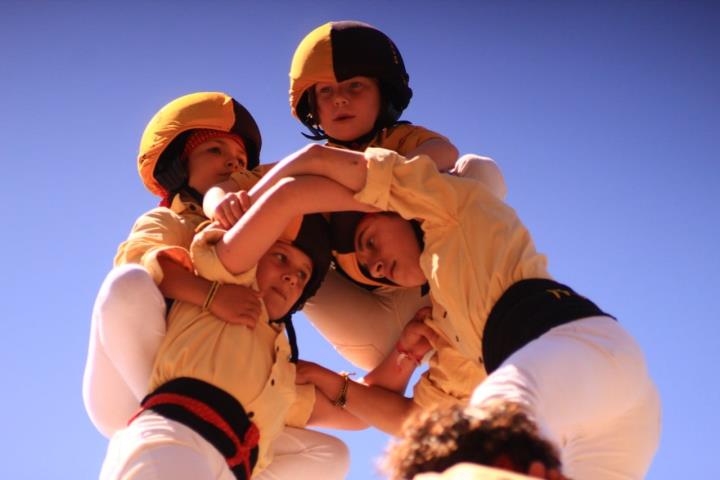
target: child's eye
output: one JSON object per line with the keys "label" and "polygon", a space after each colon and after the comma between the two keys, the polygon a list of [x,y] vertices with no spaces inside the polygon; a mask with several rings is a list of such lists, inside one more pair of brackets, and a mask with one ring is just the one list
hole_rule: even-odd
{"label": "child's eye", "polygon": [[218,148],[217,146],[215,147],[211,147],[207,150],[208,152],[216,155],[220,155],[222,152],[222,151],[219,146]]}
{"label": "child's eye", "polygon": [[285,263],[287,259],[286,255],[284,255],[284,254],[279,252],[274,254],[275,258],[279,261],[283,263]]}
{"label": "child's eye", "polygon": [[331,94],[332,92],[332,87],[328,86],[323,86],[316,89],[316,94],[326,96]]}
{"label": "child's eye", "polygon": [[375,244],[374,239],[374,237],[369,237],[366,241],[366,248],[374,248]]}
{"label": "child's eye", "polygon": [[358,81],[355,81],[350,83],[350,88],[353,90],[358,90],[363,87],[363,85],[362,83]]}

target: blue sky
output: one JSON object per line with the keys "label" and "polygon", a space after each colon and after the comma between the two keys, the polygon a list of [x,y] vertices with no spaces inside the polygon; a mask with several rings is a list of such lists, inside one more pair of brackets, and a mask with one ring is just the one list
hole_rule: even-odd
{"label": "blue sky", "polygon": [[[539,249],[548,254],[552,274],[612,313],[640,340],[663,399],[664,417],[662,443],[648,479],[707,477],[718,469],[713,453],[719,423],[720,389],[716,380],[720,340],[719,221],[720,143],[720,6],[717,2],[659,1],[562,2],[558,1],[398,2],[291,1],[254,2],[190,1],[117,2],[4,0],[0,6],[0,152],[8,210],[1,237],[4,348],[0,350],[5,379],[0,408],[5,414],[0,478],[96,478],[107,443],[86,418],[81,399],[81,382],[93,299],[116,250],[136,217],[157,204],[136,176],[135,158],[141,132],[154,111],[173,98],[193,91],[220,90],[236,96],[256,116],[264,137],[262,162],[275,161],[306,143],[287,106],[288,72],[293,48],[314,27],[329,20],[358,19],[375,25],[393,37],[406,61],[415,95],[404,118],[448,135],[461,151],[492,155],[503,169],[509,189],[508,199],[532,231]],[[371,431],[339,434],[352,450],[351,480],[373,478],[373,462],[384,448],[386,436]],[[301,317],[297,321],[303,355],[339,370],[348,367]]]}

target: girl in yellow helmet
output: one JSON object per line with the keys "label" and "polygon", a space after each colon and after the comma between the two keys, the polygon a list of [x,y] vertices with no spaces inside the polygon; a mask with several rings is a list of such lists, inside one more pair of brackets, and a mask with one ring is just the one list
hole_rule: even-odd
{"label": "girl in yellow helmet", "polygon": [[[261,136],[255,120],[241,104],[226,94],[218,92],[199,92],[177,98],[161,108],[148,124],[141,139],[138,166],[140,176],[148,190],[162,198],[161,205],[138,218],[127,240],[120,245],[112,270],[103,282],[93,310],[89,349],[83,382],[83,399],[90,418],[101,433],[108,437],[124,426],[146,393],[156,353],[165,335],[168,304],[177,300],[201,307],[213,295],[206,309],[216,317],[230,323],[254,326],[260,313],[260,301],[257,292],[240,285],[224,284],[212,290],[211,282],[180,266],[169,247],[189,248],[198,225],[207,220],[201,209],[202,198],[211,185],[228,179],[239,188],[249,188],[257,181]],[[348,458],[343,443],[327,435],[303,430],[296,435],[287,433],[287,454],[291,456],[299,443],[308,451],[320,452],[318,466],[337,464],[336,470],[342,471]]]}

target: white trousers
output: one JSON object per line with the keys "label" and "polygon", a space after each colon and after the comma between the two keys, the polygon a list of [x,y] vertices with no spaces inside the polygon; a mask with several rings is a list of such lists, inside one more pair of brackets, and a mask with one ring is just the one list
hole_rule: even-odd
{"label": "white trousers", "polygon": [[564,475],[581,480],[627,480],[644,478],[658,446],[660,433],[660,399],[647,370],[643,354],[634,340],[616,321],[607,316],[587,318],[556,327],[513,354],[474,391],[470,404],[480,405],[497,400],[510,400],[524,405],[545,436],[560,449]]}
{"label": "white trousers", "polygon": [[[150,411],[145,411],[130,426],[117,432],[111,439],[100,476],[100,480],[234,480],[234,476],[217,449],[189,427]],[[347,446],[337,438],[314,431],[287,427],[273,443],[274,458],[269,467],[253,477],[259,480],[298,479],[302,480],[343,479],[349,468]]]}
{"label": "white trousers", "polygon": [[[419,309],[430,304],[429,296],[420,296],[420,289],[381,287],[373,291],[363,289],[338,273],[330,270],[317,294],[307,302],[303,310],[313,325],[335,348],[344,358],[356,366],[368,371],[376,367],[393,349],[404,327]],[[478,181],[501,199],[506,195],[507,189],[501,173],[494,161],[486,157],[470,154],[459,157],[451,174]]]}
{"label": "white trousers", "polygon": [[[166,307],[163,297],[148,272],[140,265],[125,265],[113,269],[106,277],[97,296],[93,311],[89,347],[83,381],[83,400],[90,419],[100,432],[109,437],[125,427],[129,418],[138,410],[140,402],[147,392],[155,355],[165,334]],[[315,478],[343,478],[349,466],[349,454],[344,442],[316,431],[286,427],[272,446],[275,460],[263,473],[265,479],[298,478],[297,472],[316,472]],[[175,463],[178,469],[185,471],[181,465],[198,455],[188,453],[188,459],[178,459]],[[133,439],[133,433],[125,433],[121,437]],[[156,454],[164,457],[166,449]],[[172,475],[162,478],[182,478]],[[136,431],[138,427],[132,427],[131,432]]]}

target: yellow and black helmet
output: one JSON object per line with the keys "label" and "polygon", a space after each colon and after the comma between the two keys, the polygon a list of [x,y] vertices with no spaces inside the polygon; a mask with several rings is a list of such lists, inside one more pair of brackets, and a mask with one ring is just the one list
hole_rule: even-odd
{"label": "yellow and black helmet", "polygon": [[302,40],[294,54],[290,72],[290,102],[292,114],[313,131],[316,131],[318,123],[313,114],[314,107],[309,94],[312,86],[319,82],[341,82],[356,76],[374,77],[379,80],[381,92],[391,115],[380,112],[390,124],[396,121],[407,106],[412,96],[408,75],[402,58],[394,42],[379,30],[367,24],[355,21],[338,21],[327,23],[315,29]]}
{"label": "yellow and black helmet", "polygon": [[254,119],[247,109],[229,95],[219,92],[199,92],[177,98],[163,107],[155,114],[146,127],[141,140],[138,158],[138,170],[141,178],[147,189],[154,194],[164,198],[182,188],[187,183],[187,169],[182,154],[188,136],[196,129],[209,129],[237,134],[243,139],[248,157],[248,170],[252,169],[258,165],[261,146],[261,137],[259,129]]}

